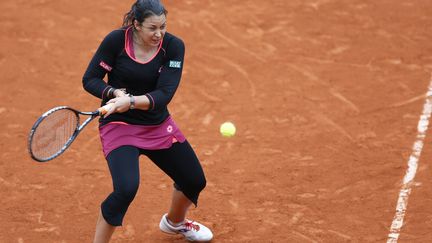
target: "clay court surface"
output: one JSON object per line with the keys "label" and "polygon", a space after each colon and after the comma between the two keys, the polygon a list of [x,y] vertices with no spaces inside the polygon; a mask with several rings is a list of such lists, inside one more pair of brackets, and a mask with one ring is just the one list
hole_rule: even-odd
{"label": "clay court surface", "polygon": [[[213,242],[386,242],[393,218],[402,181],[417,133],[417,126],[431,78],[432,66],[432,2],[428,0],[391,1],[387,0],[319,0],[171,1],[165,0],[168,11],[168,30],[185,41],[187,52],[182,83],[170,107],[172,115],[195,149],[207,175],[208,185],[201,195],[198,208],[191,210],[189,216],[211,227],[215,235]],[[91,242],[100,204],[111,191],[111,178],[101,151],[96,122],[92,123],[63,155],[57,159],[43,164],[32,161],[27,153],[27,135],[33,123],[40,114],[55,106],[66,105],[82,110],[94,110],[100,102],[82,89],[81,78],[90,59],[103,37],[121,24],[123,14],[129,10],[132,1],[2,0],[0,4],[0,72],[1,76],[0,109],[0,242],[35,243]],[[125,219],[124,226],[116,231],[111,242],[184,242],[183,237],[165,235],[158,230],[159,217],[168,209],[172,187],[170,179],[146,158],[142,157],[140,190]],[[428,130],[398,242],[432,242],[432,133]],[[234,138],[222,138],[218,131],[219,125],[228,119],[237,125],[238,133]]]}

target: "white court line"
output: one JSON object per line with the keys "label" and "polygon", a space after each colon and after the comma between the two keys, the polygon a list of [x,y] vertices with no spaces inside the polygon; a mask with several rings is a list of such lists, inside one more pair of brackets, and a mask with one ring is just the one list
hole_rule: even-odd
{"label": "white court line", "polygon": [[418,162],[421,154],[429,123],[429,118],[431,117],[432,109],[432,77],[431,79],[423,108],[423,111],[417,126],[417,135],[416,139],[412,148],[412,152],[409,158],[408,163],[408,167],[405,175],[403,179],[403,183],[400,191],[396,207],[396,212],[393,220],[391,225],[390,232],[388,235],[387,243],[396,243],[399,237],[401,228],[403,226],[403,222],[408,203],[408,199],[411,192],[411,187],[415,177],[418,166]]}

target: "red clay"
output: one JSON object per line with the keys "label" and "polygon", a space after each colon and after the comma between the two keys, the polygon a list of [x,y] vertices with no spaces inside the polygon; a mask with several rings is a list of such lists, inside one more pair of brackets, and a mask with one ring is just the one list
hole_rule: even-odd
{"label": "red clay", "polygon": [[[287,1],[279,0],[221,1],[204,0],[200,1],[166,1],[169,31],[181,37],[186,43],[187,53],[184,74],[180,88],[170,106],[174,119],[194,146],[207,174],[208,186],[202,194],[198,208],[191,210],[190,216],[212,227],[217,242],[385,242],[395,211],[397,197],[416,133],[416,127],[432,72],[432,16],[432,2],[425,0],[393,1],[343,0]],[[109,31],[120,26],[123,14],[129,9],[132,1],[86,1],[46,0],[28,1],[19,0],[0,2],[0,68],[2,89],[0,93],[0,188],[2,195],[0,201],[0,242],[91,242],[100,203],[111,190],[110,175],[103,157],[95,123],[91,124],[65,154],[53,161],[43,164],[32,161],[26,151],[28,130],[41,113],[55,106],[66,105],[82,110],[93,110],[100,103],[81,88],[81,77],[93,53],[101,40]],[[113,242],[184,242],[183,238],[162,234],[158,228],[159,217],[168,209],[171,190],[171,181],[144,156],[141,163],[142,181],[139,192],[125,219],[125,225],[115,233]],[[416,179],[399,242],[432,242],[431,176],[432,134],[428,132]],[[218,133],[219,124],[228,120],[234,122],[238,129],[235,138],[224,138]]]}

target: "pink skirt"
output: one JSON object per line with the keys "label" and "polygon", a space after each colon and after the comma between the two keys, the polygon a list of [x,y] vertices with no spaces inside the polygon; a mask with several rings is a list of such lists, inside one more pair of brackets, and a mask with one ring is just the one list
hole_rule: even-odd
{"label": "pink skirt", "polygon": [[155,150],[170,148],[174,142],[183,142],[187,140],[170,116],[161,125],[133,125],[122,122],[111,122],[99,128],[100,136],[105,157],[113,150],[124,145],[131,145],[142,149]]}

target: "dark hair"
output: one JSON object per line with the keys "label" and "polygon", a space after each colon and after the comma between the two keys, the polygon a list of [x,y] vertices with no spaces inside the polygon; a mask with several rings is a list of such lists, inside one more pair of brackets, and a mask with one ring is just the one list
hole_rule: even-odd
{"label": "dark hair", "polygon": [[133,21],[136,20],[140,23],[144,22],[145,19],[150,16],[154,15],[159,16],[163,14],[167,15],[167,11],[163,5],[160,0],[138,0],[131,6],[131,10],[127,13],[124,16],[123,22],[123,26],[126,26],[131,25],[135,22]]}

